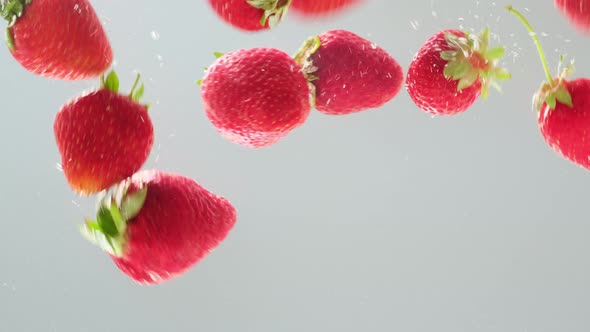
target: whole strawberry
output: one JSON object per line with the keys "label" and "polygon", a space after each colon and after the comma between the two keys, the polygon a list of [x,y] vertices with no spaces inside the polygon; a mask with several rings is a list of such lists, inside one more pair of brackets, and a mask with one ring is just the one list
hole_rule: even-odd
{"label": "whole strawberry", "polygon": [[96,14],[88,0],[3,0],[0,5],[0,11],[9,24],[7,28],[7,44],[12,55],[25,69],[34,74],[49,78],[67,80],[79,80],[97,77],[103,73],[111,66],[113,59],[112,49],[106,35]]}
{"label": "whole strawberry", "polygon": [[103,248],[111,257],[118,268],[135,281],[144,285],[161,283],[180,275],[207,255],[224,240],[236,222],[236,211],[228,201],[211,193],[191,179],[180,175],[151,170],[138,172],[117,186],[112,196],[106,196],[99,205],[96,222],[87,220],[80,230],[87,239]]}
{"label": "whole strawberry", "polygon": [[437,115],[452,115],[466,111],[480,96],[486,99],[490,85],[500,89],[495,80],[509,80],[510,74],[504,69],[496,66],[504,54],[504,48],[498,47],[489,49],[489,31],[487,27],[478,37],[456,30],[447,30],[439,32],[430,37],[415,56],[409,67],[406,79],[406,88],[414,103],[421,109],[429,113]]}
{"label": "whole strawberry", "polygon": [[291,0],[209,0],[210,5],[218,16],[231,25],[239,29],[247,31],[256,31],[268,29],[276,26],[280,21],[287,11]]}
{"label": "whole strawberry", "polygon": [[303,66],[303,71],[314,88],[315,100],[315,107],[318,111],[332,115],[344,115],[382,106],[398,94],[403,83],[404,75],[402,68],[385,50],[365,39],[351,32],[344,30],[331,30],[307,40],[295,58],[298,63]]}
{"label": "whole strawberry", "polygon": [[207,70],[204,78],[200,81],[203,106],[207,116],[218,132],[229,141],[248,147],[258,148],[272,145],[284,137],[291,131],[304,123],[310,113],[309,86],[300,68],[288,54],[274,48],[256,48],[238,50],[221,56]]}
{"label": "whole strawberry", "polygon": [[[585,168],[590,170],[590,78],[581,78],[573,80],[566,79],[574,71],[572,62],[561,71],[558,78],[554,79],[551,74],[542,48],[537,36],[524,16],[509,5],[508,10],[519,18],[525,25],[536,45],[548,80],[542,84],[534,99],[538,114],[538,124],[542,135],[547,144],[554,150],[569,160]],[[560,67],[563,61],[563,57],[560,62]]]}
{"label": "whole strawberry", "polygon": [[143,93],[143,84],[138,87],[139,74],[129,95],[118,94],[119,81],[115,73],[111,71],[106,80],[102,79],[100,89],[90,92],[65,104],[57,114],[54,123],[54,132],[57,145],[61,158],[61,163],[66,179],[73,190],[82,195],[89,195],[105,190],[135,173],[143,165],[150,153],[154,138],[153,126],[147,111],[147,107],[138,102]]}
{"label": "whole strawberry", "polygon": [[365,0],[292,0],[291,8],[295,12],[303,16],[316,16],[330,14],[339,11],[343,10],[353,5],[359,4]]}
{"label": "whole strawberry", "polygon": [[554,0],[554,4],[557,9],[580,31],[590,33],[590,0]]}

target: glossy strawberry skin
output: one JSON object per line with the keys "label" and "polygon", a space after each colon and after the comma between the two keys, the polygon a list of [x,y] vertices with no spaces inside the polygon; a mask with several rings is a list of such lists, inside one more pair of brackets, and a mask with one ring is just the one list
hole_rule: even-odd
{"label": "glossy strawberry skin", "polygon": [[333,13],[337,11],[340,11],[348,7],[362,2],[364,0],[292,0],[290,8],[295,12],[299,13],[302,15],[309,15],[313,16],[322,15]]}
{"label": "glossy strawberry skin", "polygon": [[134,218],[128,221],[124,253],[122,257],[111,256],[118,268],[135,281],[141,284],[158,284],[180,275],[206,256],[224,240],[236,222],[236,210],[227,200],[211,193],[191,179],[178,175],[151,170],[138,172],[131,179],[130,194],[143,186],[147,186],[147,197],[138,215]]}
{"label": "glossy strawberry skin", "polygon": [[318,70],[312,73],[318,79],[313,81],[316,91],[316,103],[315,108],[320,112],[331,115],[344,115],[379,107],[386,103],[398,94],[403,83],[404,73],[401,67],[385,50],[365,39],[351,32],[344,30],[332,30],[319,35],[321,46],[310,58],[313,65]]}
{"label": "glossy strawberry skin", "polygon": [[204,109],[209,120],[220,134],[231,142],[248,147],[260,148],[274,144],[284,137],[291,131],[304,123],[310,113],[309,86],[298,64],[287,54],[279,50],[270,48],[241,49],[227,54],[220,58],[208,69],[201,86],[201,93]]}
{"label": "glossy strawberry skin", "polygon": [[472,85],[457,92],[458,81],[445,78],[443,71],[447,61],[441,58],[441,52],[451,50],[445,38],[444,34],[448,32],[460,37],[464,37],[466,33],[456,30],[446,30],[438,33],[429,38],[413,59],[409,67],[406,79],[406,87],[410,96],[416,105],[421,109],[429,113],[436,115],[452,115],[463,112],[469,108],[478,98],[481,92],[481,82],[478,80]]}
{"label": "glossy strawberry skin", "polygon": [[73,100],[63,106],[56,116],[54,123],[54,132],[56,141],[61,157],[62,168],[69,184],[74,191],[82,195],[90,195],[109,188],[119,182],[135,173],[145,162],[150,153],[154,139],[153,126],[145,106],[139,104],[133,101],[128,97],[105,89],[100,89]]}
{"label": "glossy strawberry skin", "polygon": [[34,0],[25,7],[24,13],[9,30],[12,35],[14,46],[13,56],[25,69],[37,75],[49,78],[67,80],[78,80],[98,77],[111,66],[113,59],[112,49],[100,22],[94,10],[88,0]]}
{"label": "glossy strawberry skin", "polygon": [[590,79],[583,78],[570,81],[563,81],[571,95],[574,107],[572,108],[558,102],[556,108],[552,110],[545,104],[543,104],[538,117],[538,122],[542,135],[549,146],[567,159],[585,168],[590,170]]}
{"label": "glossy strawberry skin", "polygon": [[231,25],[242,30],[249,31],[256,31],[269,29],[268,21],[263,25],[261,24],[261,20],[264,14],[264,10],[256,8],[249,4],[248,4],[247,0],[209,0],[210,5],[218,16]]}
{"label": "glossy strawberry skin", "polygon": [[583,32],[590,33],[590,0],[554,0],[555,7],[559,9],[578,30]]}

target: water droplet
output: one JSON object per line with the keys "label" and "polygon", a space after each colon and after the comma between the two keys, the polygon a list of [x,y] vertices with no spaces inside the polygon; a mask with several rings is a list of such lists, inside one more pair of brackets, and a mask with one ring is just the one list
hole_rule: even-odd
{"label": "water droplet", "polygon": [[152,39],[157,41],[158,40],[160,39],[160,35],[157,31],[153,30],[150,34]]}

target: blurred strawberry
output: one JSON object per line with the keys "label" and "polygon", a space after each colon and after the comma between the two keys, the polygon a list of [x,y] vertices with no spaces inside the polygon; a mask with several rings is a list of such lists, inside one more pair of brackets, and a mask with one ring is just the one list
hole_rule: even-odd
{"label": "blurred strawberry", "polygon": [[554,4],[557,9],[568,19],[571,24],[577,28],[580,32],[590,33],[590,0],[554,0]]}
{"label": "blurred strawberry", "polygon": [[129,95],[118,94],[119,82],[115,73],[111,71],[106,80],[101,80],[101,88],[83,95],[65,104],[57,114],[54,123],[54,133],[65,177],[73,190],[82,195],[94,194],[110,187],[130,176],[141,168],[150,154],[154,139],[154,131],[146,106],[138,103],[144,91],[143,84],[138,87],[139,75]]}
{"label": "blurred strawberry", "polygon": [[37,75],[49,78],[68,80],[79,80],[97,77],[106,71],[112,64],[113,56],[110,44],[99,20],[94,10],[88,0],[4,0],[0,5],[0,11],[9,24],[7,28],[7,44],[13,57],[27,70]]}
{"label": "blurred strawberry", "polygon": [[191,179],[180,175],[151,170],[138,172],[118,185],[111,196],[107,196],[100,201],[96,221],[87,220],[80,230],[87,239],[103,248],[111,257],[118,268],[133,280],[143,285],[158,284],[179,276],[206,256],[224,240],[236,222],[236,211],[229,201],[211,193]]}
{"label": "blurred strawberry", "polygon": [[326,15],[342,11],[353,5],[360,4],[366,0],[292,0],[290,8],[295,12],[303,16],[308,16],[313,17],[322,15]]}
{"label": "blurred strawberry", "polygon": [[247,31],[257,31],[272,28],[278,24],[286,12],[289,5],[290,0],[209,0],[210,5],[219,17],[229,24],[239,29]]}

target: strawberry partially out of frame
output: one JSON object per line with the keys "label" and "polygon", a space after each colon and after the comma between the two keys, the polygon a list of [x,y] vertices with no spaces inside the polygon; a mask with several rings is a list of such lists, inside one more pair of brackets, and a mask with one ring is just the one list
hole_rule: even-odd
{"label": "strawberry partially out of frame", "polygon": [[[542,83],[541,87],[535,95],[534,100],[539,128],[543,138],[552,149],[565,158],[578,165],[590,170],[590,78],[567,79],[573,72],[573,63],[569,63],[559,72],[558,77],[554,78],[549,69],[543,49],[538,38],[528,20],[518,11],[509,5],[507,9],[521,20],[532,37],[538,51],[545,73],[547,81]],[[563,64],[563,56],[560,60],[560,68]]]}
{"label": "strawberry partially out of frame", "polygon": [[0,13],[9,22],[6,33],[8,48],[15,59],[29,72],[47,78],[66,80],[80,80],[98,77],[109,69],[113,61],[113,53],[108,39],[96,13],[88,0],[3,0],[0,4]]}

